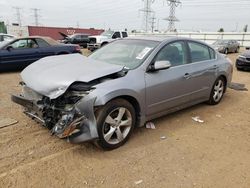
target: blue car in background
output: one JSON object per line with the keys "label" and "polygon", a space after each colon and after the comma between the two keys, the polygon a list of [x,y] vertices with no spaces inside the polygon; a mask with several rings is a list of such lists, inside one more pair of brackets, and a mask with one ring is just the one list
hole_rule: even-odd
{"label": "blue car in background", "polygon": [[6,71],[21,70],[28,66],[30,64],[42,58],[47,56],[67,54],[76,53],[81,53],[80,46],[78,45],[70,45],[62,44],[48,37],[28,37],[24,38],[20,38],[0,43],[0,72]]}

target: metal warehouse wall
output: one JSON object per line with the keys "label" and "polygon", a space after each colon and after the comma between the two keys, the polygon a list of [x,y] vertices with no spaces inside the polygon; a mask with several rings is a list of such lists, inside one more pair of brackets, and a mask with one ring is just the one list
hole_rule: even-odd
{"label": "metal warehouse wall", "polygon": [[63,38],[59,33],[60,32],[61,32],[67,35],[71,35],[77,33],[84,33],[92,35],[99,35],[105,30],[97,29],[90,29],[72,28],[68,28],[52,27],[48,27],[32,26],[28,26],[29,35],[32,36],[48,36],[56,40],[59,40]]}
{"label": "metal warehouse wall", "polygon": [[25,37],[29,36],[28,29],[28,27],[26,26],[17,26],[7,25],[7,33],[18,37]]}
{"label": "metal warehouse wall", "polygon": [[209,44],[211,44],[217,40],[220,39],[228,39],[237,40],[240,44],[242,46],[250,46],[250,32],[221,32],[223,33],[215,32],[200,32],[202,33],[196,32],[171,32],[167,33],[152,33],[133,33],[129,36],[137,35],[135,36],[155,35],[153,36],[177,36],[190,38],[200,40],[205,42]]}

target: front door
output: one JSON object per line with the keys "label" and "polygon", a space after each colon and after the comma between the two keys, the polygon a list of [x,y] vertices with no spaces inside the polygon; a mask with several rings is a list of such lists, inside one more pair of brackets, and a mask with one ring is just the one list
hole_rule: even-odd
{"label": "front door", "polygon": [[146,86],[146,98],[147,112],[147,116],[160,113],[175,108],[188,102],[190,95],[195,89],[195,87],[191,80],[188,77],[188,73],[191,71],[188,62],[188,49],[186,43],[182,41],[177,41],[167,45],[163,47],[155,58],[154,62],[159,61],[168,61],[171,63],[171,67],[168,69],[155,72],[148,72],[145,74]]}

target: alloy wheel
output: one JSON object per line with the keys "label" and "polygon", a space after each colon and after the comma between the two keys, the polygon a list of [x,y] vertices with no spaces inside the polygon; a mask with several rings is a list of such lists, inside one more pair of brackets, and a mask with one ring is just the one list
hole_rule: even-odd
{"label": "alloy wheel", "polygon": [[223,95],[224,89],[224,84],[223,80],[219,79],[214,86],[214,93],[213,98],[215,102],[219,102],[221,99]]}
{"label": "alloy wheel", "polygon": [[103,137],[108,144],[117,144],[123,141],[128,135],[132,126],[132,116],[130,112],[127,108],[123,107],[119,107],[110,112],[106,118],[104,123],[102,131]]}

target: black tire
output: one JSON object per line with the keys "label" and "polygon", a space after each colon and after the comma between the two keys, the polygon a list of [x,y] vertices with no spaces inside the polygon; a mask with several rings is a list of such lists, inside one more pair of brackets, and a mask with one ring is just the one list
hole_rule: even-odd
{"label": "black tire", "polygon": [[237,47],[235,53],[239,53],[239,47]]}
{"label": "black tire", "polygon": [[239,71],[243,71],[245,69],[236,67],[237,70]]}
{"label": "black tire", "polygon": [[[116,149],[117,148],[121,146],[125,143],[126,143],[130,136],[135,126],[136,120],[136,115],[134,107],[127,101],[123,99],[116,99],[114,100],[109,102],[104,106],[97,110],[96,115],[97,124],[97,128],[99,139],[94,143],[96,144],[103,149],[108,150]],[[118,118],[119,120],[120,109],[122,112],[124,108],[126,110],[125,111],[119,121]],[[108,122],[106,121],[111,122],[109,119],[111,116],[112,123],[114,119],[117,124],[106,123]],[[131,123],[127,123],[132,125],[122,125],[121,127],[122,122],[130,122],[130,118],[131,119]],[[123,140],[119,140],[117,131],[121,135],[123,135],[119,138]],[[115,118],[116,114],[118,116]],[[111,135],[113,136],[108,136]]]}
{"label": "black tire", "polygon": [[228,52],[228,48],[226,48],[224,52],[224,54],[228,54],[229,50]]}
{"label": "black tire", "polygon": [[[226,90],[226,82],[224,78],[222,77],[218,77],[220,78],[217,78],[212,88],[210,95],[210,97],[207,103],[210,105],[215,105],[219,104],[223,97]],[[218,92],[218,96],[216,98],[216,92]],[[218,87],[221,83],[222,85],[222,87]]]}

